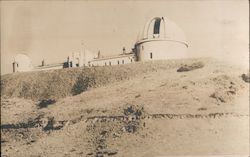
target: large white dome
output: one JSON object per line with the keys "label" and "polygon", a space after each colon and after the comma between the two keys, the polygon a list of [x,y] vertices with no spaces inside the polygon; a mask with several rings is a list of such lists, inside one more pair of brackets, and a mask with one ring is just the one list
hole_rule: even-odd
{"label": "large white dome", "polygon": [[154,17],[147,22],[138,37],[137,42],[142,42],[146,40],[167,40],[179,42],[184,43],[187,47],[187,41],[183,31],[182,30],[177,24],[165,17]]}
{"label": "large white dome", "polygon": [[139,61],[159,60],[168,59],[173,59],[184,58],[188,57],[187,50],[188,46],[185,35],[184,34],[181,28],[176,24],[165,17],[154,17],[146,23],[144,27],[135,44],[135,48],[136,60]]}

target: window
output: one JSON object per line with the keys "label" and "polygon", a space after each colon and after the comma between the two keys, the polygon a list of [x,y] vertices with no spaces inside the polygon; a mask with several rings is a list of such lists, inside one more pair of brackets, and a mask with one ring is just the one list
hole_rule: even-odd
{"label": "window", "polygon": [[119,59],[117,62],[119,66]]}
{"label": "window", "polygon": [[131,61],[132,62],[133,62],[132,58]]}
{"label": "window", "polygon": [[76,58],[77,62],[76,60],[77,64],[76,62],[76,67],[79,67],[80,59],[78,58]]}
{"label": "window", "polygon": [[111,62],[109,62],[110,67],[111,66]]}
{"label": "window", "polygon": [[160,32],[160,26],[161,20],[162,19],[158,18],[155,20],[154,27],[154,33],[152,34],[159,34]]}
{"label": "window", "polygon": [[106,61],[105,63],[105,67],[107,65]]}
{"label": "window", "polygon": [[152,59],[153,58],[152,51],[150,54],[150,59]]}
{"label": "window", "polygon": [[122,60],[122,64],[124,64],[124,60]]}

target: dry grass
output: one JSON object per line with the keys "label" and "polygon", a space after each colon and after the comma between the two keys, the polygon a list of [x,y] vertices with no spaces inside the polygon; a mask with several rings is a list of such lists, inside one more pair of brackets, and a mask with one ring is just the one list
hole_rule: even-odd
{"label": "dry grass", "polygon": [[[130,79],[134,77],[143,73],[151,72],[163,69],[179,68],[183,63],[187,64],[192,63],[197,61],[197,59],[190,59],[188,60],[173,60],[165,61],[143,62],[130,64],[126,65],[114,66],[83,68],[77,68],[54,70],[19,73],[10,74],[2,76],[1,81],[1,92],[3,96],[10,97],[19,97],[31,99],[35,100],[52,99],[56,99],[68,96],[76,95],[81,93],[89,89],[89,88],[102,86],[111,83],[124,80]],[[208,62],[210,59],[203,59],[203,62]]]}

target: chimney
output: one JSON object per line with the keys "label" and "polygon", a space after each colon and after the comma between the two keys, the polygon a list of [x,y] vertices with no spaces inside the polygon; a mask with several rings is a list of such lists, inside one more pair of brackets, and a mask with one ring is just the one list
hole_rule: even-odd
{"label": "chimney", "polygon": [[15,61],[12,63],[13,67],[13,73],[17,72],[16,71],[16,62]]}
{"label": "chimney", "polygon": [[44,58],[42,61],[42,66],[46,65],[45,64]]}
{"label": "chimney", "polygon": [[126,50],[124,46],[123,48],[123,54],[127,53],[126,52]]}
{"label": "chimney", "polygon": [[69,55],[67,58],[67,66],[69,69],[70,66]]}
{"label": "chimney", "polygon": [[98,58],[101,58],[101,54],[99,49],[98,54]]}

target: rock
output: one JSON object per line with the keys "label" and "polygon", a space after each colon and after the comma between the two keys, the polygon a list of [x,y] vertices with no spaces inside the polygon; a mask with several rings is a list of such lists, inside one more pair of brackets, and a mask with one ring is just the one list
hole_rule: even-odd
{"label": "rock", "polygon": [[139,94],[134,97],[137,98],[141,97],[141,95]]}
{"label": "rock", "polygon": [[177,72],[184,72],[193,70],[201,68],[205,67],[203,66],[205,65],[201,62],[197,62],[195,63],[194,63],[190,65],[185,65],[181,66],[178,70],[177,68]]}
{"label": "rock", "polygon": [[[93,154],[91,151],[90,153],[86,154],[90,156],[90,155],[94,155]],[[78,154],[83,154],[83,152],[82,152]]]}
{"label": "rock", "polygon": [[99,150],[96,154],[96,156],[101,157],[107,154],[109,156],[117,154],[119,152],[115,149],[111,150],[112,149],[101,149],[103,150]]}
{"label": "rock", "polygon": [[247,74],[242,74],[241,76],[244,81],[248,83],[250,82],[250,77],[249,73]]}
{"label": "rock", "polygon": [[117,151],[111,151],[107,153],[109,156],[114,155],[118,153]]}
{"label": "rock", "polygon": [[210,97],[215,99],[220,102],[225,103],[226,101],[223,95],[217,92],[216,92],[212,94],[211,93]]}
{"label": "rock", "polygon": [[199,110],[197,111],[204,111],[208,109],[206,107],[202,107],[197,109]]}
{"label": "rock", "polygon": [[39,104],[38,103],[39,108],[44,108],[49,107],[47,106],[55,103],[57,102],[53,99],[43,99],[45,100],[41,100]]}

